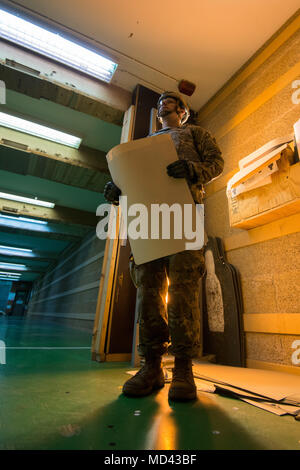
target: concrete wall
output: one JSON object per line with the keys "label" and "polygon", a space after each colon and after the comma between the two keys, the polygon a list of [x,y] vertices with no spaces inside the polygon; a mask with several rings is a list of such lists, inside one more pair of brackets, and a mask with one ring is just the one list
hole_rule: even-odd
{"label": "concrete wall", "polygon": [[49,272],[39,281],[34,284],[33,290],[28,309],[28,316],[43,318],[60,322],[67,325],[88,330],[92,332],[96,308],[97,299],[105,245],[105,240],[99,240],[93,230],[83,241],[64,256],[59,262],[54,269]]}
{"label": "concrete wall", "polygon": [[274,138],[284,136],[293,132],[293,125],[300,117],[300,104],[293,103],[292,96],[295,91],[292,86],[300,77],[300,16],[299,12],[277,32],[198,113],[198,122],[215,136],[223,152],[225,163],[223,176],[206,186],[206,228],[208,235],[220,237],[224,240],[228,261],[238,268],[241,275],[244,305],[244,323],[246,334],[247,366],[252,367],[270,368],[300,373],[300,365],[293,364],[292,359],[294,341],[300,340],[300,234],[300,214],[284,218],[267,225],[247,231],[230,227],[229,222],[226,189],[227,182],[238,169],[238,161]]}

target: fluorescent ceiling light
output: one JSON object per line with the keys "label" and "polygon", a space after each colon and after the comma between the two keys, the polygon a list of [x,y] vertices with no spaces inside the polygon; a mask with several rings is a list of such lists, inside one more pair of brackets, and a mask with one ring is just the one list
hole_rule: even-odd
{"label": "fluorescent ceiling light", "polygon": [[7,269],[23,271],[27,270],[26,265],[22,264],[18,264],[8,263],[1,262],[0,265],[0,269]]}
{"label": "fluorescent ceiling light", "polygon": [[[31,204],[50,208],[54,208],[55,204],[51,202],[43,201],[36,198],[36,199],[24,197],[16,195],[0,192],[0,198],[2,198]],[[28,219],[27,221],[31,220],[31,223],[33,219]],[[5,217],[7,216],[2,216]],[[24,222],[24,217],[23,220]]]}
{"label": "fluorescent ceiling light", "polygon": [[21,276],[11,276],[8,274],[1,274],[1,277],[6,277],[6,279],[20,279]]}
{"label": "fluorescent ceiling light", "polygon": [[22,276],[22,274],[20,273],[13,273],[6,271],[0,271],[1,276]]}
{"label": "fluorescent ceiling light", "polygon": [[4,280],[8,281],[8,280],[13,281],[17,281],[21,278],[16,277],[18,278],[13,278],[2,276],[0,276],[0,280]]}
{"label": "fluorescent ceiling light", "polygon": [[2,279],[11,280],[19,280],[21,275],[13,274],[12,275],[10,274],[3,273],[2,275],[0,272],[0,276]]}
{"label": "fluorescent ceiling light", "polygon": [[4,272],[0,271],[0,275],[2,276],[6,276],[19,277],[23,274],[19,273],[16,273]]}
{"label": "fluorescent ceiling light", "polygon": [[32,258],[37,258],[39,257],[32,252],[26,252],[20,251],[16,249],[15,251],[11,249],[6,249],[0,248],[0,255],[5,256],[21,257]]}
{"label": "fluorescent ceiling light", "polygon": [[22,217],[19,217],[19,220],[25,222],[30,223],[41,224],[45,225],[48,224],[48,221],[44,221],[35,219],[31,219]]}
{"label": "fluorescent ceiling light", "polygon": [[0,250],[7,250],[18,251],[27,252],[31,252],[34,250],[21,248],[8,246],[2,245],[0,245]]}
{"label": "fluorescent ceiling light", "polygon": [[30,21],[26,20],[0,9],[0,36],[24,47],[50,58],[90,76],[97,78],[106,82],[110,82],[117,67],[117,64],[99,54],[79,45],[72,41],[64,38],[57,33],[53,33],[42,27],[38,26]]}
{"label": "fluorescent ceiling light", "polygon": [[10,220],[14,220],[22,222],[30,223],[39,224],[45,225],[48,224],[48,221],[44,221],[36,219],[32,219],[21,217],[8,216],[6,215],[0,214],[0,218],[5,218]]}
{"label": "fluorescent ceiling light", "polygon": [[2,266],[2,270],[4,265],[6,266],[4,267],[26,267],[26,265],[25,264],[13,263],[2,263],[1,261],[0,266],[1,268]]}
{"label": "fluorescent ceiling light", "polygon": [[41,125],[6,113],[0,112],[0,125],[9,128],[19,131],[42,138],[48,140],[71,147],[78,149],[81,143],[82,139],[78,137]]}

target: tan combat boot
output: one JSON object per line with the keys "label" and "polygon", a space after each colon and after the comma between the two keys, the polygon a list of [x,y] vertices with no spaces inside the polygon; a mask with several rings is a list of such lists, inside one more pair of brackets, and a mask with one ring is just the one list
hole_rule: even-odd
{"label": "tan combat boot", "polygon": [[173,370],[173,374],[172,381],[169,391],[169,399],[174,401],[178,400],[180,401],[189,400],[194,400],[197,396],[197,391],[196,386],[194,380],[192,369],[192,363],[191,359],[183,359],[175,357],[175,366]]}
{"label": "tan combat boot", "polygon": [[161,362],[161,357],[154,357],[150,358],[147,358],[144,366],[132,377],[127,381],[125,383],[123,387],[123,393],[128,396],[133,396],[137,397],[149,395],[155,390],[163,387],[165,383],[163,370]]}

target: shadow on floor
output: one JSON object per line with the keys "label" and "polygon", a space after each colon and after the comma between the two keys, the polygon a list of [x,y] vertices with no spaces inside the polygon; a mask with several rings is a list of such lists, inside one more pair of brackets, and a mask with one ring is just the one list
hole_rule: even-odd
{"label": "shadow on floor", "polygon": [[213,449],[224,450],[263,450],[261,444],[250,435],[245,428],[235,423],[214,401],[205,394],[198,393],[198,401],[188,403],[170,402],[172,409],[171,418],[173,419],[174,427],[177,433],[177,449],[192,450],[198,449],[201,450]]}
{"label": "shadow on floor", "polygon": [[108,405],[100,409],[81,422],[60,429],[60,435],[56,435],[45,444],[41,443],[39,448],[46,449],[65,449],[108,450],[112,451],[123,450],[178,450],[253,449],[262,450],[260,444],[251,437],[245,428],[239,426],[223,413],[213,400],[200,393],[196,402],[182,403],[168,402],[168,385],[164,389],[148,397],[140,398],[129,398],[122,395]]}
{"label": "shadow on floor", "polygon": [[60,428],[60,434],[51,439],[46,444],[41,443],[39,448],[46,449],[57,449],[61,450],[65,449],[104,450],[136,450],[145,449],[145,441],[147,441],[147,434],[151,428],[155,417],[159,411],[159,406],[154,395],[140,399],[130,399],[121,394],[117,399],[88,416],[87,418],[79,423],[74,423],[68,428]]}

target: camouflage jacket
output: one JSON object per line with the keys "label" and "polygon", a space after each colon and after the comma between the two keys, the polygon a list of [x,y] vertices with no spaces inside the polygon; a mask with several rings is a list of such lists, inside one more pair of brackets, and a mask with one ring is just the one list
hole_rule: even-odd
{"label": "camouflage jacket", "polygon": [[186,124],[180,127],[174,128],[165,128],[149,135],[149,137],[166,133],[170,133],[176,149],[179,159],[186,159],[189,163],[189,171],[190,175],[187,181],[194,199],[195,203],[203,203],[204,189],[203,185],[222,173],[224,165],[224,161],[220,150],[215,139],[211,136],[209,132],[199,126]]}

